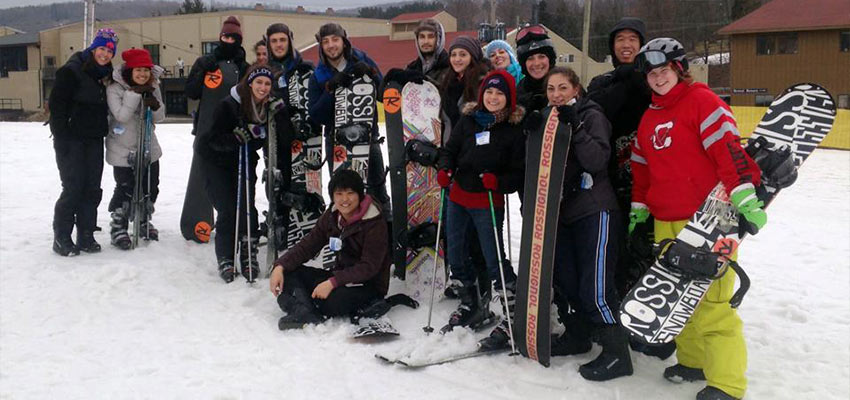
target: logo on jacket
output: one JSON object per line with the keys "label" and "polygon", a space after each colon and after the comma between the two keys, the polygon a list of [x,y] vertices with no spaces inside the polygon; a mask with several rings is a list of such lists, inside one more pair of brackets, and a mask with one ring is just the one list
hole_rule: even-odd
{"label": "logo on jacket", "polygon": [[223,76],[220,69],[216,69],[215,71],[206,72],[204,82],[205,86],[210,89],[216,89],[221,85]]}
{"label": "logo on jacket", "polygon": [[669,121],[665,123],[660,124],[655,127],[654,132],[651,137],[652,143],[655,150],[661,150],[670,147],[672,143],[672,139],[669,135],[674,125],[673,121]]}

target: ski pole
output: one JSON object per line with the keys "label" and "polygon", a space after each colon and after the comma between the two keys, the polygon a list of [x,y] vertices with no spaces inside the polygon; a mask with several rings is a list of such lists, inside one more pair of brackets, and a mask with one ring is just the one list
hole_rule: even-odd
{"label": "ski pole", "polygon": [[437,264],[439,256],[439,247],[442,219],[443,206],[446,189],[441,187],[438,217],[437,230],[435,248],[434,263],[433,274],[431,284],[432,287],[430,297],[428,313],[428,319],[427,326],[422,329],[427,333],[433,332],[433,327],[431,326],[432,314],[436,286],[437,268]]}
{"label": "ski pole", "polygon": [[505,201],[507,232],[508,241],[507,245],[508,249],[508,255],[507,253],[508,260],[512,260],[512,244],[511,231],[510,214],[510,210],[509,195],[505,193]]}
{"label": "ski pole", "polygon": [[151,204],[150,202],[151,184],[151,174],[150,149],[151,138],[153,129],[153,123],[152,110],[148,107],[145,114],[146,123],[145,140],[145,145],[146,175],[146,187],[145,206],[144,204],[146,221],[145,228],[145,236],[146,240],[150,240],[150,226],[151,212],[150,208]]}
{"label": "ski pole", "polygon": [[247,261],[249,274],[248,275],[248,282],[253,284],[254,280],[253,274],[252,255],[251,226],[251,213],[250,190],[250,173],[248,151],[248,147],[246,143],[242,148],[244,155],[243,159],[245,166],[245,174],[244,178],[245,190],[246,226],[247,240],[246,244],[248,255]]}
{"label": "ski pole", "polygon": [[236,208],[235,218],[234,239],[234,243],[233,259],[234,265],[237,259],[237,255],[239,254],[239,234],[241,199],[241,185],[243,161],[243,155],[241,147],[240,149],[238,163],[237,187]]}
{"label": "ski pole", "polygon": [[497,255],[502,284],[502,299],[506,316],[508,323],[508,327],[512,350],[511,355],[517,354],[514,338],[513,329],[507,297],[507,292],[504,269],[502,260],[501,247],[499,242],[493,199],[492,191],[488,189],[488,195],[492,221],[494,233],[494,238],[497,249]]}

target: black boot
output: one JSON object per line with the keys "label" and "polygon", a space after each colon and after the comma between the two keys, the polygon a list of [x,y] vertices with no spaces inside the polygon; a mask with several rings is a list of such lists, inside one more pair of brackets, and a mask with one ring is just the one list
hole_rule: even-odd
{"label": "black boot", "polygon": [[158,241],[158,230],[154,226],[151,221],[154,210],[154,206],[152,202],[148,201],[147,204],[147,214],[143,223],[140,230],[142,236],[147,240],[151,240]]}
{"label": "black boot", "polygon": [[585,320],[575,313],[565,313],[561,315],[561,320],[565,327],[565,332],[551,341],[551,356],[566,356],[582,354],[589,352],[592,347],[592,343],[590,339],[590,328],[588,324]]}
{"label": "black boot", "polygon": [[482,295],[477,284],[461,285],[457,291],[461,301],[459,308],[450,315],[448,324],[442,330],[444,333],[450,331],[456,326],[469,327],[475,330],[491,322],[495,315],[489,309],[490,292],[486,291]]}
{"label": "black boot", "polygon": [[699,400],[740,400],[732,396],[715,387],[710,386],[706,386],[704,389],[697,393],[696,399]]}
{"label": "black boot", "polygon": [[630,336],[629,339],[631,349],[649,356],[656,357],[662,360],[665,360],[671,356],[676,350],[675,340],[668,343],[657,345],[650,345],[642,342],[638,339]]}
{"label": "black boot", "polygon": [[320,324],[325,320],[318,312],[309,294],[302,288],[296,288],[292,294],[282,293],[279,295],[277,300],[280,308],[288,314],[279,319],[278,326],[280,330],[301,329],[306,325],[311,324]]}
{"label": "black boot", "polygon": [[594,360],[581,366],[578,371],[585,379],[593,381],[605,381],[623,376],[629,376],[633,374],[633,369],[628,345],[627,334],[619,325],[606,325],[598,328],[597,332],[602,350],[601,354]]}
{"label": "black boot", "polygon": [[127,231],[128,224],[128,220],[125,209],[121,207],[117,207],[111,214],[110,230],[111,244],[123,250],[128,250],[131,248],[132,244],[131,240]]}
{"label": "black boot", "polygon": [[79,250],[71,239],[69,234],[55,234],[54,237],[53,247],[52,248],[54,252],[62,256],[74,256],[79,255]]}
{"label": "black boot", "polygon": [[[248,241],[247,236],[242,238],[240,245],[240,264],[241,274],[250,282],[254,282],[259,276],[260,271],[257,259],[258,239],[255,235],[251,237],[250,245]],[[250,260],[249,257],[249,252],[250,254]]]}
{"label": "black boot", "polygon": [[101,246],[95,240],[93,235],[93,231],[85,230],[77,229],[77,248],[81,251],[88,253],[97,253],[101,251]]}
{"label": "black boot", "polygon": [[681,364],[676,364],[676,365],[666,368],[663,374],[666,380],[676,383],[688,382],[703,381],[707,380],[702,369],[687,367]]}
{"label": "black boot", "polygon": [[[486,350],[494,350],[511,348],[510,333],[507,315],[512,323],[515,321],[516,287],[516,281],[507,284],[504,294],[501,289],[496,289],[496,295],[500,297],[506,294],[506,302],[500,299],[500,305],[502,306],[503,318],[501,322],[491,332],[489,336],[479,341],[479,347]],[[493,281],[493,288],[502,286],[497,281]],[[507,302],[507,309],[504,307]]]}
{"label": "black boot", "polygon": [[222,258],[218,260],[218,267],[219,275],[226,283],[230,283],[233,281],[236,274],[236,271],[232,259]]}

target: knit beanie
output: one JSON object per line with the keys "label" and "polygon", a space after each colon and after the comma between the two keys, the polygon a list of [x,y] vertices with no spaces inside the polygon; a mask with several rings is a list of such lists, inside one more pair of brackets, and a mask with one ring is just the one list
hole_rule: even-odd
{"label": "knit beanie", "polygon": [[104,47],[110,51],[114,55],[117,49],[118,39],[116,34],[113,29],[109,28],[100,28],[97,32],[90,46],[85,50],[89,51],[93,51],[99,47]]}
{"label": "knit beanie", "polygon": [[224,22],[221,29],[220,35],[238,35],[241,41],[242,35],[241,24],[238,19],[234,16],[228,16]]}
{"label": "knit beanie", "polygon": [[125,68],[131,69],[134,68],[152,68],[154,65],[149,52],[144,49],[129,49],[122,52],[121,56],[125,63]]}
{"label": "knit beanie", "polygon": [[449,48],[449,54],[453,50],[457,48],[463,49],[467,51],[471,56],[473,62],[480,62],[483,58],[483,54],[481,48],[480,42],[476,39],[468,36],[457,36],[452,42]]}
{"label": "knit beanie", "polygon": [[510,44],[503,40],[494,40],[489,43],[486,47],[484,54],[488,59],[493,52],[498,49],[502,49],[506,51],[509,55],[512,62],[516,62],[516,55],[513,49]]}
{"label": "knit beanie", "polygon": [[515,85],[515,80],[511,74],[504,70],[493,70],[485,76],[482,80],[479,92],[478,104],[483,110],[483,93],[489,88],[496,88],[506,95],[509,110],[513,112],[516,106]]}
{"label": "knit beanie", "polygon": [[267,77],[269,80],[274,81],[274,75],[272,71],[268,67],[264,66],[259,66],[251,71],[246,79],[246,83],[250,85],[255,78],[262,76]]}

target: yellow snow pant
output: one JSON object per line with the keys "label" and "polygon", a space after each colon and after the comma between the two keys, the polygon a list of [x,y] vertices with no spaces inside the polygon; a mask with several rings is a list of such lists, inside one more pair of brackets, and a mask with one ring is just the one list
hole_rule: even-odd
{"label": "yellow snow pant", "polygon": [[[684,366],[703,369],[708,385],[719,389],[736,398],[742,398],[746,390],[747,380],[745,375],[747,366],[746,344],[742,332],[742,322],[737,313],[728,303],[733,294],[736,281],[736,273],[729,268],[724,276],[712,283],[705,296],[680,334],[675,338],[678,362]],[[675,238],[688,221],[662,221],[655,219],[655,242]],[[738,258],[736,252],[731,259]]]}

